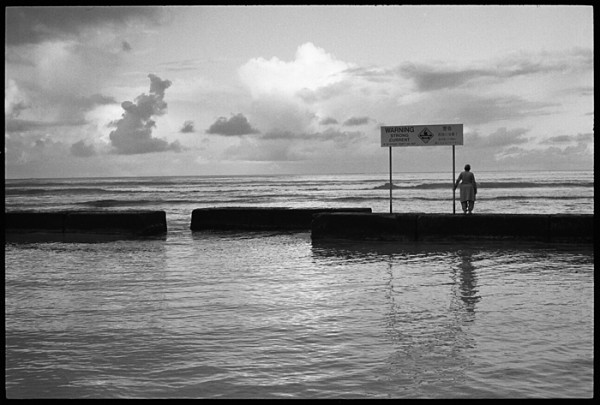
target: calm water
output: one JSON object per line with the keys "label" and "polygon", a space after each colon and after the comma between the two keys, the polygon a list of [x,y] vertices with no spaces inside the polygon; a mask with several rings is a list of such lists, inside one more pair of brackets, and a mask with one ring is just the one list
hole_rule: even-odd
{"label": "calm water", "polygon": [[[312,242],[308,232],[190,232],[191,209],[207,206],[238,205],[309,207],[362,206],[381,212],[389,211],[389,191],[376,189],[386,182],[385,175],[337,176],[6,180],[6,209],[161,209],[167,212],[169,232],[165,237],[97,243],[26,243],[5,245],[6,395],[10,398],[397,398],[593,397],[594,257],[592,245],[502,244],[402,244],[398,243]],[[593,213],[593,172],[587,172],[529,173],[517,180],[509,174],[493,173],[479,174],[480,189],[475,212],[552,213]],[[452,212],[452,193],[442,175],[397,175],[394,206],[396,212]]]}

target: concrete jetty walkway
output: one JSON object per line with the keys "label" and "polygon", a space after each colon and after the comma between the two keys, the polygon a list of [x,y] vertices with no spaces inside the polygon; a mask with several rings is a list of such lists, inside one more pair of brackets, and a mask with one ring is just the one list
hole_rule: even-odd
{"label": "concrete jetty walkway", "polygon": [[510,240],[553,242],[578,242],[593,243],[594,214],[575,215],[561,214],[475,214],[471,215],[455,214],[428,214],[408,213],[404,214],[362,213],[324,213],[316,215],[312,224],[311,239],[397,240],[402,241],[436,241],[491,240],[495,241]]}

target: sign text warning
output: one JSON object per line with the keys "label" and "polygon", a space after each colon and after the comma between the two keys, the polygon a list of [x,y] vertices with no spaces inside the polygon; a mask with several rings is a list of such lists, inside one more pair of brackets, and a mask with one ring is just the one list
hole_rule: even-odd
{"label": "sign text warning", "polygon": [[453,145],[463,145],[463,124],[448,124],[444,125],[424,125],[392,126],[381,126],[381,147],[387,147],[410,146],[430,146]]}

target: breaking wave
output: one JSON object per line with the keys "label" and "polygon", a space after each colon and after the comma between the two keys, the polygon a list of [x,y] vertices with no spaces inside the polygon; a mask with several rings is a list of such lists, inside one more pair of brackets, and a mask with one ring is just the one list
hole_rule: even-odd
{"label": "breaking wave", "polygon": [[[533,182],[477,182],[478,187],[482,189],[511,188],[552,188],[593,187],[595,183],[585,181],[587,182],[543,182],[539,183]],[[448,182],[442,183],[429,183],[419,184],[403,185],[393,184],[393,189],[441,189],[452,188],[453,184]],[[373,189],[389,189],[389,183],[384,183],[386,184],[370,188]]]}

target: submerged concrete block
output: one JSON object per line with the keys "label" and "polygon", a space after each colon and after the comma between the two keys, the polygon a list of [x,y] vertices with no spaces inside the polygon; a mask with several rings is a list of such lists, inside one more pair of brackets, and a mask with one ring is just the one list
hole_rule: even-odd
{"label": "submerged concrete block", "polygon": [[549,236],[551,241],[556,242],[573,241],[592,242],[593,240],[594,228],[594,215],[592,214],[583,215],[567,214],[559,214],[555,215],[550,215],[549,226]]}
{"label": "submerged concrete block", "polygon": [[190,229],[194,231],[201,230],[297,230],[301,229],[310,230],[314,214],[340,212],[371,212],[371,208],[312,208],[300,209],[277,207],[221,207],[219,208],[202,208],[193,210],[192,213]]}
{"label": "submerged concrete block", "polygon": [[443,240],[447,239],[458,240],[469,240],[473,239],[484,240],[508,240],[512,239],[548,241],[548,216],[532,214],[479,214],[475,215],[433,214],[419,214],[417,221],[418,240]]}
{"label": "submerged concrete block", "polygon": [[48,232],[55,232],[62,233],[64,229],[65,212],[6,212],[4,215],[4,225],[5,231],[31,232],[37,230]]}
{"label": "submerged concrete block", "polygon": [[5,213],[5,235],[7,240],[26,241],[76,241],[81,234],[86,241],[105,240],[104,236],[143,236],[164,234],[167,230],[165,211],[60,211],[58,212],[11,212]]}
{"label": "submerged concrete block", "polygon": [[344,213],[322,213],[316,215],[313,222],[311,235],[313,239],[335,238],[348,239],[381,240],[396,240],[401,233],[395,214]]}
{"label": "submerged concrete block", "polygon": [[129,233],[137,235],[153,235],[163,233],[167,231],[166,220],[166,213],[162,211],[79,211],[66,213],[65,224],[65,233]]}
{"label": "submerged concrete block", "polygon": [[395,240],[404,241],[460,241],[464,240],[485,241],[501,241],[506,240],[552,242],[593,242],[593,215],[504,214],[482,214],[472,215],[438,214],[394,214],[340,213],[332,214],[326,213],[316,216],[312,229],[312,239],[319,239]]}

